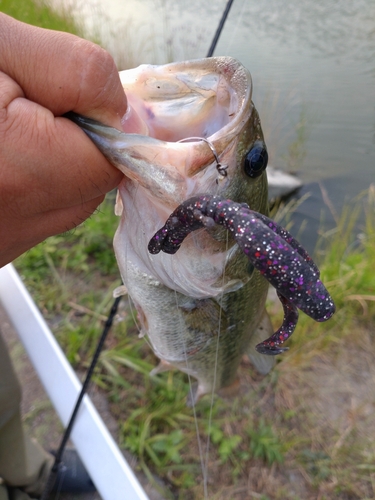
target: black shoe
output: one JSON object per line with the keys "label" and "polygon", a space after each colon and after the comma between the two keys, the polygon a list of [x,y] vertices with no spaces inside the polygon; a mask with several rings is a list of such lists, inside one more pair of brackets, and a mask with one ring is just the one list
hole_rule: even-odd
{"label": "black shoe", "polygon": [[[60,492],[76,494],[92,492],[97,491],[75,449],[65,449],[63,454],[61,463],[59,465],[55,482],[52,491],[55,492]],[[54,455],[56,453],[50,452]]]}

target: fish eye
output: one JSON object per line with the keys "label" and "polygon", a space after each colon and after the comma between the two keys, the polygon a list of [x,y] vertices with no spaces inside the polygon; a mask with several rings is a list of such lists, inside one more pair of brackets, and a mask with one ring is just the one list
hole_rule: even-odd
{"label": "fish eye", "polygon": [[247,154],[245,158],[244,168],[246,173],[249,177],[254,178],[260,176],[267,166],[268,160],[268,155],[265,143],[260,140],[255,141],[252,147]]}

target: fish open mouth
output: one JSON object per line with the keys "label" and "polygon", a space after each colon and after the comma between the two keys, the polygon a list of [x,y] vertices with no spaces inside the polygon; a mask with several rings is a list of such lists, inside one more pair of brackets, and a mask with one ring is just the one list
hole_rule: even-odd
{"label": "fish open mouth", "polygon": [[[251,100],[252,86],[250,73],[235,59],[228,57],[219,57],[158,66],[142,65],[137,68],[120,72],[120,78],[128,98],[129,110],[122,121],[125,132],[108,127],[88,119],[70,117],[81,126],[111,163],[123,171],[126,176],[143,186],[156,197],[169,200],[170,206],[176,206],[198,189],[191,181],[199,173],[209,169],[204,181],[204,192],[212,192],[218,177],[232,179],[238,170],[239,157],[236,152],[241,141],[248,142],[253,129],[260,128],[259,119]],[[126,133],[128,127],[135,124],[140,133]]]}
{"label": "fish open mouth", "polygon": [[238,119],[243,119],[244,104],[251,100],[251,93],[252,87],[250,74],[244,69],[242,65],[232,58],[214,58],[190,61],[188,68],[186,63],[174,63],[163,66],[156,66],[142,65],[135,69],[120,72],[121,81],[128,98],[129,105],[137,114],[149,136],[163,141],[177,142],[188,137],[200,137],[207,138],[219,133],[226,135],[233,126],[237,126]]}

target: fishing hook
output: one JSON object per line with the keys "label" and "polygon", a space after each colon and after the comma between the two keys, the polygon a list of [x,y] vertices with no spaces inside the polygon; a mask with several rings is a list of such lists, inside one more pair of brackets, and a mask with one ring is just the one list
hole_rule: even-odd
{"label": "fishing hook", "polygon": [[220,163],[218,155],[214,146],[208,139],[201,137],[187,137],[189,138],[185,138],[178,141],[176,142],[184,142],[193,141],[197,140],[206,142],[207,146],[208,145],[212,152],[216,162],[216,167],[219,174],[223,177],[227,177],[227,173],[228,165],[223,165]]}

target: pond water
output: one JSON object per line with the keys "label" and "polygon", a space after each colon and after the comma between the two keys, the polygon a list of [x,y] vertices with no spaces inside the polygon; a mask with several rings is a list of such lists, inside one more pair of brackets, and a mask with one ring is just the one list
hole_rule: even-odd
{"label": "pond water", "polygon": [[[298,208],[294,218],[297,225],[306,218],[310,229],[299,236],[311,248],[315,242],[315,235],[321,218],[332,225],[335,211],[339,214],[344,203],[351,200],[375,181],[375,1],[369,0],[235,0],[216,49],[214,55],[230,55],[240,60],[251,72],[254,84],[253,99],[260,114],[270,155],[270,162],[273,166],[296,172],[305,184],[299,195],[309,192],[310,198]],[[172,60],[203,57],[207,52],[226,4],[226,0],[211,2],[176,0],[103,0],[100,26],[109,25],[119,36],[111,51],[122,52],[125,60],[127,56],[136,63],[162,63]],[[84,16],[87,22],[98,27],[89,10]],[[100,3],[93,16],[101,10]]]}

